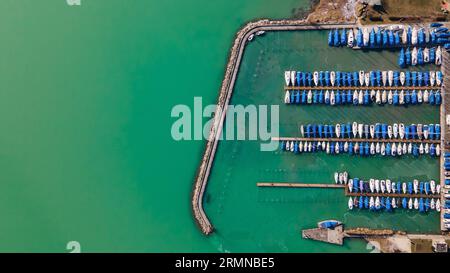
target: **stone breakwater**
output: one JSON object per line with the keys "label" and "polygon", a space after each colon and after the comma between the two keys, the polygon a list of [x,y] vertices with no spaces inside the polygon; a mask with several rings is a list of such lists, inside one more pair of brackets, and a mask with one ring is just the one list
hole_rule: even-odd
{"label": "stone breakwater", "polygon": [[214,120],[212,124],[206,144],[203,156],[198,169],[193,188],[192,197],[192,207],[195,220],[203,233],[207,235],[213,232],[213,227],[203,209],[203,198],[215,155],[219,138],[222,132],[223,124],[225,118],[228,105],[232,95],[236,78],[238,72],[245,47],[249,36],[254,34],[259,31],[276,31],[299,30],[331,29],[336,28],[349,28],[355,26],[352,24],[323,24],[311,25],[306,23],[306,20],[279,20],[273,21],[265,19],[248,23],[238,31],[229,55],[229,59],[220,91],[217,104],[218,109],[223,110],[214,115]]}

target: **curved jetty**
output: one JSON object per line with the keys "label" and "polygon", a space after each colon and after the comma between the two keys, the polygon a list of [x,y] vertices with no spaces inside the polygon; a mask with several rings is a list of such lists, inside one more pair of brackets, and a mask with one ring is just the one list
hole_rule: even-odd
{"label": "curved jetty", "polygon": [[234,41],[233,47],[231,49],[229,59],[220,91],[217,104],[218,109],[222,109],[222,111],[215,114],[214,118],[204,152],[197,174],[193,188],[192,199],[192,206],[195,219],[204,234],[207,235],[213,232],[213,227],[203,209],[203,198],[217,147],[218,141],[222,131],[222,127],[229,102],[233,91],[236,78],[246,43],[255,39],[255,34],[260,31],[277,31],[300,30],[308,30],[344,28],[354,28],[354,24],[337,24],[311,25],[307,24],[305,20],[279,20],[273,21],[265,19],[258,21],[249,23],[239,30]]}

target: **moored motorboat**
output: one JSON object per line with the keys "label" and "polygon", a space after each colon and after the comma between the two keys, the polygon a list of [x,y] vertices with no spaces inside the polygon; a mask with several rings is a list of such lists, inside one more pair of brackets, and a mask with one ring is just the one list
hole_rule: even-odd
{"label": "moored motorboat", "polygon": [[363,128],[364,124],[358,124],[358,134],[359,138],[362,138],[363,136]]}
{"label": "moored motorboat", "polygon": [[340,137],[341,130],[341,126],[339,123],[335,125],[335,133],[338,138]]}
{"label": "moored motorboat", "polygon": [[381,94],[380,90],[377,90],[376,93],[376,103],[380,105],[381,103]]}
{"label": "moored motorboat", "polygon": [[335,71],[331,71],[330,74],[330,82],[333,87],[335,84],[336,74],[335,76]]}
{"label": "moored motorboat", "polygon": [[435,208],[435,202],[433,198],[432,198],[430,202],[430,209],[434,210]]}
{"label": "moored motorboat", "polygon": [[343,183],[346,184],[347,184],[348,180],[348,174],[345,170],[343,173]]}
{"label": "moored motorboat", "polygon": [[378,195],[375,199],[375,201],[374,206],[376,210],[379,210],[381,207],[380,199]]}
{"label": "moored motorboat", "polygon": [[381,151],[381,147],[379,142],[377,142],[375,148],[376,155],[377,153],[378,155]]}
{"label": "moored motorboat", "polygon": [[387,132],[389,138],[392,138],[392,132],[393,134],[392,130],[392,126],[390,125],[388,125]]}
{"label": "moored motorboat", "polygon": [[374,130],[375,126],[372,124],[369,126],[370,138],[374,138],[375,136],[375,128]]}
{"label": "moored motorboat", "polygon": [[338,184],[339,184],[339,174],[340,173],[336,172],[334,174],[335,183]]}
{"label": "moored motorboat", "polygon": [[423,102],[428,103],[429,101],[429,94],[428,90],[425,90],[423,93]]}
{"label": "moored motorboat", "polygon": [[368,86],[370,85],[370,74],[369,73],[365,73],[364,82],[365,80],[365,85]]}
{"label": "moored motorboat", "polygon": [[393,95],[392,90],[389,90],[387,98],[388,104],[393,104]]}
{"label": "moored motorboat", "polygon": [[401,70],[400,74],[399,78],[400,76],[400,82],[402,86],[406,83],[405,82],[406,77],[404,72],[402,71]]}
{"label": "moored motorboat", "polygon": [[392,86],[393,84],[393,74],[394,74],[392,70],[389,70],[388,73],[388,82],[389,86]]}
{"label": "moored motorboat", "polygon": [[429,74],[430,72],[430,85],[433,86],[435,85],[435,75],[436,75],[434,71],[430,71]]}
{"label": "moored motorboat", "polygon": [[428,48],[424,48],[423,53],[423,59],[424,63],[429,63],[430,60],[429,55],[429,50]]}
{"label": "moored motorboat", "polygon": [[402,183],[402,188],[403,194],[406,194],[407,190],[407,184],[406,183]]}
{"label": "moored motorboat", "polygon": [[413,27],[411,35],[411,43],[412,45],[416,45],[418,41],[417,31],[416,27]]}
{"label": "moored motorboat", "polygon": [[369,202],[369,209],[371,209],[371,210],[375,209],[375,202],[373,196],[371,196]]}
{"label": "moored motorboat", "polygon": [[410,209],[410,211],[413,207],[413,202],[412,198],[409,198],[408,205],[408,209]]}
{"label": "moored motorboat", "polygon": [[348,188],[349,192],[352,192],[353,190],[353,179],[349,179],[348,184]]}
{"label": "moored motorboat", "polygon": [[290,79],[291,81],[291,85],[294,86],[295,86],[296,72],[297,71],[291,71]]}
{"label": "moored motorboat", "polygon": [[381,145],[380,150],[380,154],[383,156],[385,156],[386,152],[386,149],[384,141]]}
{"label": "moored motorboat", "polygon": [[435,203],[435,208],[437,212],[440,212],[441,208],[441,206],[440,199],[437,199]]}

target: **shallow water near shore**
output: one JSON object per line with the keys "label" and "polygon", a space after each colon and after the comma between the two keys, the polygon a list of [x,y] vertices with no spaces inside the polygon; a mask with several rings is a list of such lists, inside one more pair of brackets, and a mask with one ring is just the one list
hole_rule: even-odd
{"label": "shallow water near shore", "polygon": [[[405,156],[398,158],[366,157],[343,155],[332,156],[322,153],[296,155],[285,152],[261,152],[259,141],[221,141],[219,146],[207,191],[205,206],[207,213],[217,232],[212,236],[224,251],[297,252],[365,252],[370,250],[362,240],[347,240],[343,247],[301,239],[301,229],[315,227],[318,221],[329,219],[341,220],[349,227],[391,228],[413,232],[439,232],[439,215],[435,212],[426,214],[398,209],[394,213],[361,211],[348,212],[347,201],[342,189],[322,189],[256,188],[256,182],[291,182],[334,183],[334,171],[348,171],[351,177],[368,178],[388,178],[394,181],[409,181],[415,177],[421,180],[439,179],[438,159],[427,156],[416,158]],[[299,136],[298,124],[317,123],[340,123],[356,121],[362,123],[393,122],[414,123],[439,123],[439,107],[427,105],[405,107],[383,106],[316,106],[283,105],[284,70],[337,70],[346,71],[399,69],[396,62],[398,52],[384,51],[365,51],[327,47],[327,31],[306,31],[284,32],[267,32],[247,46],[232,99],[231,104],[280,105],[280,136]],[[425,66],[424,70],[437,69],[433,66]]]}

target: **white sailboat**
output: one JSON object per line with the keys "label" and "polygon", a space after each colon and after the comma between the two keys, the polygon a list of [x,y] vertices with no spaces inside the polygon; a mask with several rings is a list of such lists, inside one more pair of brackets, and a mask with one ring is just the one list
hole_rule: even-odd
{"label": "white sailboat", "polygon": [[424,147],[422,142],[419,146],[419,154],[423,154],[424,152]]}
{"label": "white sailboat", "polygon": [[402,123],[400,123],[399,126],[399,135],[400,139],[403,139],[405,134],[404,124]]}
{"label": "white sailboat", "polygon": [[391,155],[394,156],[396,155],[397,151],[397,147],[396,143],[393,143],[392,146],[391,151]]}
{"label": "white sailboat", "polygon": [[362,138],[363,134],[363,128],[364,124],[358,124],[358,134],[359,138]]}
{"label": "white sailboat", "polygon": [[307,94],[307,103],[310,104],[312,103],[312,92],[310,89]]}
{"label": "white sailboat", "polygon": [[338,138],[340,137],[340,134],[341,126],[339,123],[335,125],[335,133]]}
{"label": "white sailboat", "polygon": [[333,90],[332,90],[330,94],[330,105],[335,105],[335,94]]}
{"label": "white sailboat", "polygon": [[438,143],[436,146],[436,156],[440,156],[440,151],[441,153],[440,149],[440,145]]}
{"label": "white sailboat", "polygon": [[364,91],[360,90],[358,96],[358,104],[362,105],[363,103],[363,92]]}
{"label": "white sailboat", "polygon": [[391,193],[392,188],[391,187],[391,182],[388,178],[386,181],[386,189],[388,193]]}
{"label": "white sailboat", "polygon": [[387,102],[387,91],[385,90],[382,91],[381,100],[383,104],[386,104]]}
{"label": "white sailboat", "polygon": [[381,205],[379,196],[378,195],[375,199],[375,207],[376,209],[380,209]]}
{"label": "white sailboat", "polygon": [[407,147],[406,143],[403,143],[402,148],[402,154],[407,154]]}
{"label": "white sailboat", "polygon": [[287,90],[285,96],[284,100],[285,104],[289,104],[290,102],[290,92],[288,91]]}
{"label": "white sailboat", "polygon": [[364,77],[365,81],[365,85],[368,86],[370,85],[370,75],[368,71],[366,74],[365,72],[365,79]]}
{"label": "white sailboat", "polygon": [[417,127],[417,135],[419,139],[422,139],[423,135],[423,126],[422,124],[418,124]]}
{"label": "white sailboat", "polygon": [[299,142],[299,151],[300,153],[303,152],[303,142]]}
{"label": "white sailboat", "polygon": [[351,29],[348,30],[347,42],[347,46],[349,47],[353,47],[354,41],[354,37],[353,30]]}
{"label": "white sailboat", "polygon": [[393,134],[392,130],[392,126],[390,125],[388,125],[387,132],[389,138],[392,138],[392,132]]}
{"label": "white sailboat", "polygon": [[395,193],[396,193],[397,189],[396,186],[396,182],[392,182],[392,192]]}
{"label": "white sailboat", "polygon": [[395,123],[393,125],[393,136],[394,138],[398,138],[398,125],[399,124]]}
{"label": "white sailboat", "polygon": [[430,60],[429,55],[429,50],[426,46],[423,50],[423,59],[424,63],[429,63]]}
{"label": "white sailboat", "polygon": [[313,74],[313,81],[315,86],[318,86],[318,82],[319,74],[317,71],[314,71]]}
{"label": "white sailboat", "polygon": [[390,70],[388,72],[388,82],[389,86],[392,86],[393,84],[393,72],[394,71]]}
{"label": "white sailboat", "polygon": [[375,189],[375,181],[374,179],[370,179],[369,182],[369,187],[371,192],[374,193]]}
{"label": "white sailboat", "polygon": [[389,90],[388,95],[388,99],[387,97],[388,103],[388,104],[392,104],[393,102],[393,97],[392,90]]}
{"label": "white sailboat", "polygon": [[423,93],[423,101],[424,103],[428,103],[429,99],[429,91],[427,90],[426,89]]}
{"label": "white sailboat", "polygon": [[296,71],[291,71],[291,77],[290,75],[291,85],[293,86],[295,85],[296,73]]}
{"label": "white sailboat", "polygon": [[423,94],[421,90],[418,90],[417,95],[417,100],[420,105],[423,101]]}
{"label": "white sailboat", "polygon": [[435,195],[436,189],[436,184],[434,180],[431,180],[430,183],[430,189],[433,195],[434,193]]}
{"label": "white sailboat", "polygon": [[402,105],[404,104],[404,92],[402,89],[399,94],[399,104]]}
{"label": "white sailboat", "polygon": [[438,46],[436,50],[435,63],[437,65],[441,65],[442,61],[442,51],[440,46]]}
{"label": "white sailboat", "polygon": [[349,192],[352,192],[353,190],[353,179],[349,179],[348,184],[348,188]]}
{"label": "white sailboat", "polygon": [[419,181],[416,179],[414,179],[413,182],[413,189],[415,194],[419,193],[418,192]]}
{"label": "white sailboat", "polygon": [[352,125],[352,133],[354,138],[356,138],[358,131],[358,126],[357,122],[353,122]]}
{"label": "white sailboat", "polygon": [[418,41],[417,32],[417,31],[416,27],[413,27],[412,32],[411,39],[411,43],[412,45],[416,45]]}
{"label": "white sailboat", "polygon": [[331,71],[330,74],[330,81],[332,86],[336,85],[335,84],[335,71]]}
{"label": "white sailboat", "polygon": [[430,85],[433,86],[435,85],[435,80],[436,76],[435,71],[431,71],[429,72],[430,76],[429,79],[430,77]]}
{"label": "white sailboat", "polygon": [[379,142],[377,142],[375,146],[375,150],[376,154],[379,154],[381,150],[381,147]]}
{"label": "white sailboat", "polygon": [[402,188],[403,194],[406,194],[407,190],[407,184],[406,183],[402,183]]}
{"label": "white sailboat", "polygon": [[365,47],[367,47],[369,43],[369,32],[368,28],[363,28],[363,43]]}
{"label": "white sailboat", "polygon": [[435,205],[436,211],[439,212],[440,212],[441,208],[440,199],[437,199]]}
{"label": "white sailboat", "polygon": [[393,199],[392,197],[391,204],[392,208],[395,208],[393,209],[397,208],[397,205],[395,197]]}
{"label": "white sailboat", "polygon": [[373,196],[371,196],[369,200],[369,208],[372,208],[370,209],[374,208],[375,204]]}
{"label": "white sailboat", "polygon": [[435,202],[433,198],[432,198],[430,202],[430,209],[435,210]]}
{"label": "white sailboat", "polygon": [[344,145],[344,149],[343,147],[344,152],[348,152],[348,142],[345,142]]}
{"label": "white sailboat", "polygon": [[330,94],[328,90],[327,89],[324,96],[325,100],[326,101],[330,100]]}
{"label": "white sailboat", "polygon": [[359,73],[359,80],[360,86],[363,86],[364,84],[364,79],[365,75],[364,71],[360,70]]}
{"label": "white sailboat", "polygon": [[377,178],[374,182],[375,184],[375,190],[378,194],[380,191],[380,182]]}
{"label": "white sailboat", "polygon": [[408,154],[412,154],[412,147],[413,149],[412,143],[409,143],[408,146],[407,150]]}
{"label": "white sailboat", "polygon": [[412,198],[409,198],[408,205],[408,209],[410,209],[410,211],[413,207],[413,203]]}
{"label": "white sailboat", "polygon": [[384,193],[386,190],[386,184],[385,180],[380,180],[380,188],[382,193]]}
{"label": "white sailboat", "polygon": [[330,144],[328,141],[326,144],[326,153],[329,154],[330,152]]}
{"label": "white sailboat", "polygon": [[386,86],[387,80],[387,71],[382,71],[382,80],[383,86]]}
{"label": "white sailboat", "polygon": [[414,209],[418,210],[419,208],[419,203],[417,198],[414,198]]}
{"label": "white sailboat", "polygon": [[400,82],[402,86],[403,86],[405,82],[405,77],[406,79],[405,74],[402,70],[400,73]]}
{"label": "white sailboat", "polygon": [[377,90],[376,95],[376,103],[380,105],[381,103],[381,94],[380,90]]}
{"label": "white sailboat", "polygon": [[294,152],[294,141],[291,141],[290,146],[290,151],[293,152]]}
{"label": "white sailboat", "polygon": [[402,33],[402,37],[401,41],[403,44],[407,44],[408,40],[407,42],[407,32],[406,27],[404,27]]}
{"label": "white sailboat", "polygon": [[285,76],[285,80],[286,86],[289,86],[290,84],[290,75],[291,75],[290,71],[285,71],[285,75],[283,76]]}
{"label": "white sailboat", "polygon": [[417,65],[417,49],[418,48],[414,47],[411,53],[411,63],[413,66]]}
{"label": "white sailboat", "polygon": [[429,154],[429,145],[427,142],[424,146],[424,152],[425,154]]}
{"label": "white sailboat", "polygon": [[345,171],[344,170],[343,177],[343,183],[346,184],[347,184],[348,180],[348,173]]}
{"label": "white sailboat", "polygon": [[375,134],[375,128],[374,130],[375,127],[372,123],[369,127],[370,137],[373,138],[374,138]]}
{"label": "white sailboat", "polygon": [[372,142],[370,146],[370,154],[373,155],[375,154],[375,144]]}
{"label": "white sailboat", "polygon": [[348,201],[348,206],[349,210],[352,210],[353,208],[353,201],[351,196]]}
{"label": "white sailboat", "polygon": [[339,142],[336,142],[335,147],[335,154],[339,154],[340,148],[339,150],[340,145]]}
{"label": "white sailboat", "polygon": [[385,154],[386,150],[385,152],[385,144],[384,141],[381,145],[380,155],[381,154],[383,156],[385,156],[386,152]]}

